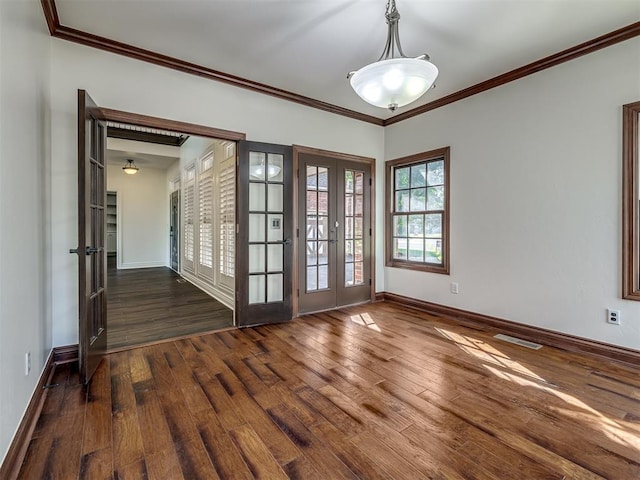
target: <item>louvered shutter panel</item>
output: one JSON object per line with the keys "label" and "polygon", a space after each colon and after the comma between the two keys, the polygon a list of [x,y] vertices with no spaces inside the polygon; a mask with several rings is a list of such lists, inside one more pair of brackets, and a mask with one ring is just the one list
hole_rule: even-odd
{"label": "louvered shutter panel", "polygon": [[220,274],[230,277],[234,277],[235,248],[235,169],[233,164],[229,167],[225,168],[220,172],[219,193],[220,226],[219,239],[219,258],[220,262],[219,269]]}

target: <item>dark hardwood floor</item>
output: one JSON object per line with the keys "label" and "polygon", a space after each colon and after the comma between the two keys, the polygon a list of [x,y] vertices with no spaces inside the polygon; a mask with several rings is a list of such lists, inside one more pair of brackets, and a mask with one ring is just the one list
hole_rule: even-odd
{"label": "dark hardwood floor", "polygon": [[186,281],[170,269],[165,267],[124,270],[116,270],[111,256],[108,263],[108,293],[107,300],[108,350],[114,350],[135,345],[146,344],[171,338],[175,338],[228,328],[233,325],[233,314],[231,310],[198,288]]}
{"label": "dark hardwood floor", "polygon": [[448,320],[390,304],[380,303],[307,316],[289,323],[221,332],[112,354],[100,366],[87,393],[82,389],[75,365],[58,366],[54,374],[55,388],[50,389],[21,471],[21,479],[59,478],[244,479],[258,478],[339,479],[598,479],[633,480],[640,478],[640,369],[548,347],[535,351],[493,339],[494,330],[468,328]]}

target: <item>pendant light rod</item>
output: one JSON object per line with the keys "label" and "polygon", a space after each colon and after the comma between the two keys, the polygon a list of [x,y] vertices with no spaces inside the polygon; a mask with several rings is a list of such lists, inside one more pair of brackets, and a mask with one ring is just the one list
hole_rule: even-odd
{"label": "pendant light rod", "polygon": [[388,29],[385,47],[381,55],[377,61],[386,60],[392,58],[396,58],[395,51],[396,47],[400,57],[407,58],[402,49],[399,36],[399,20],[401,18],[396,6],[395,0],[389,0],[387,3],[385,16],[387,21]]}

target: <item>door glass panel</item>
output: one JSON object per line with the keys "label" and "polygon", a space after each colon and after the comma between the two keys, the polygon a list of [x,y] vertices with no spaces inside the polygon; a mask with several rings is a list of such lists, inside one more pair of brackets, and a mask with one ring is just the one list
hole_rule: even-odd
{"label": "door glass panel", "polygon": [[249,214],[249,242],[265,242],[265,214]]}
{"label": "door glass panel", "polygon": [[250,180],[259,180],[265,181],[265,162],[266,154],[262,152],[255,152],[251,151],[253,152],[249,152],[249,168]]}
{"label": "door glass panel", "polygon": [[283,275],[279,273],[277,274],[271,274],[267,275],[267,302],[279,302],[283,300]]}
{"label": "door glass panel", "polygon": [[282,231],[283,215],[281,214],[268,214],[267,241],[271,242],[278,241],[283,241],[283,229]]}
{"label": "door glass panel", "polygon": [[318,268],[318,289],[327,289],[329,286],[328,282],[329,278],[329,266],[327,265],[320,265]]}
{"label": "door glass panel", "polygon": [[265,206],[265,185],[261,183],[253,183],[253,182],[249,184],[249,211],[263,211]]}
{"label": "door glass panel", "polygon": [[283,155],[279,154],[273,154],[269,153],[268,156],[268,166],[267,170],[269,181],[283,182]]}
{"label": "door glass panel", "polygon": [[317,189],[318,179],[318,171],[316,166],[307,166],[307,191],[311,190],[315,190]]}
{"label": "door glass panel", "polygon": [[358,262],[362,261],[364,255],[363,254],[363,243],[362,239],[357,239],[359,240],[354,240],[354,259],[357,263]]}
{"label": "door glass panel", "polygon": [[317,263],[323,265],[328,264],[329,252],[329,243],[326,241],[317,242],[318,247],[317,248]]}
{"label": "door glass panel", "polygon": [[268,211],[273,212],[283,212],[283,200],[284,186],[281,184],[268,184]]}
{"label": "door glass panel", "polygon": [[[308,165],[307,169],[306,192],[306,252],[305,259],[307,276],[306,281],[306,292],[328,288],[328,269],[327,264],[329,260],[329,233],[330,229],[329,220],[329,168]],[[318,269],[317,264],[322,265]]]}
{"label": "door glass panel", "polygon": [[282,271],[283,267],[283,244],[277,244],[275,245],[268,245],[267,248],[268,253],[267,256],[267,272],[278,272]]}
{"label": "door glass panel", "polygon": [[265,275],[249,275],[249,304],[265,303]]}
{"label": "door glass panel", "polygon": [[350,286],[354,284],[354,270],[353,272],[354,264],[351,262],[345,264],[345,286]]}
{"label": "door glass panel", "polygon": [[328,191],[329,187],[328,174],[328,168],[324,167],[318,167],[318,179],[317,186],[318,190],[323,191]]}
{"label": "door glass panel", "polygon": [[306,289],[309,293],[309,291],[313,291],[318,289],[317,276],[317,266],[307,266],[306,285]]}
{"label": "door glass panel", "polygon": [[329,194],[328,190],[323,192],[318,192],[318,214],[321,215],[328,215],[329,207]]}
{"label": "door glass panel", "polygon": [[352,217],[346,217],[345,220],[345,239],[353,239],[354,237],[354,218]]}
{"label": "door glass panel", "polygon": [[249,245],[249,273],[261,273],[265,271],[265,247],[262,243],[258,245]]}
{"label": "door glass panel", "polygon": [[355,217],[354,220],[355,227],[354,236],[357,238],[361,238],[363,235],[363,218],[361,217]]}
{"label": "door glass panel", "polygon": [[364,285],[363,271],[364,273],[364,252],[363,229],[364,201],[364,171],[345,170],[345,217],[343,220],[345,227],[345,255],[344,259],[345,263],[345,287],[360,285]]}
{"label": "door glass panel", "polygon": [[318,230],[318,226],[317,217],[314,215],[307,215],[306,234],[306,239],[313,239],[317,238]]}
{"label": "door glass panel", "polygon": [[308,191],[306,195],[307,205],[307,213],[311,213],[313,214],[317,213],[317,206],[318,202],[317,197],[317,192],[315,191]]}

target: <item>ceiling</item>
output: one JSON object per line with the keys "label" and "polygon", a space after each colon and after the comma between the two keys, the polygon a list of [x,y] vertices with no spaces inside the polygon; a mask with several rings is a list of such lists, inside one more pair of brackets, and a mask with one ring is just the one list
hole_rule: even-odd
{"label": "ceiling", "polygon": [[166,170],[178,161],[180,156],[180,148],[175,146],[162,145],[150,143],[109,137],[107,140],[107,165],[121,167],[125,165],[129,159],[134,160],[134,162],[141,172],[147,168],[152,168],[162,170]]}
{"label": "ceiling", "polygon": [[[378,59],[386,39],[385,0],[56,0],[59,24],[173,57],[355,111],[385,119],[394,115],[389,112],[366,104],[351,90],[346,74]],[[640,0],[395,0],[400,14],[400,36],[404,53],[413,57],[427,52],[440,71],[436,87],[415,103],[398,110],[396,114],[435,100],[640,20]]]}

